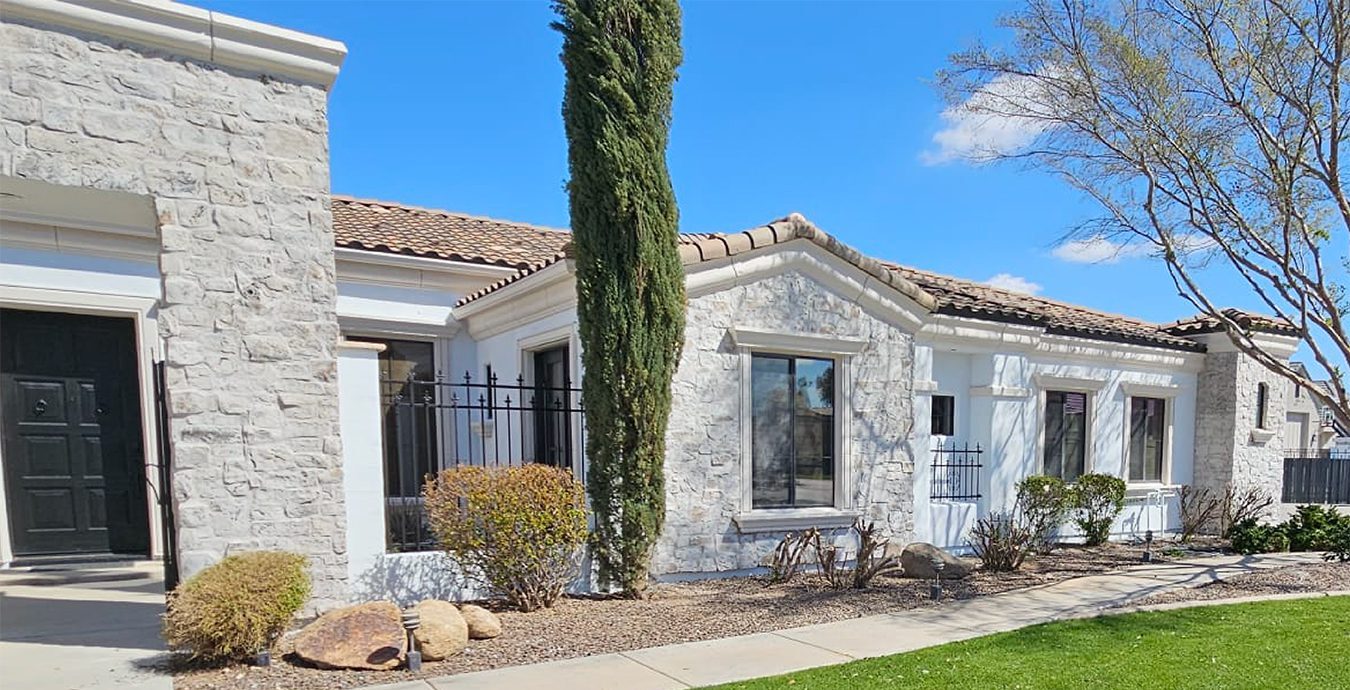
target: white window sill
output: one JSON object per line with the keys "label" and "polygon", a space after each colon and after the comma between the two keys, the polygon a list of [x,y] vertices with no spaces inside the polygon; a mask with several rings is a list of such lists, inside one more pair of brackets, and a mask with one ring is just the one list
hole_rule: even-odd
{"label": "white window sill", "polygon": [[1265,444],[1274,438],[1276,434],[1275,430],[1263,429],[1253,429],[1250,433],[1250,441],[1254,444]]}
{"label": "white window sill", "polygon": [[1155,482],[1128,482],[1126,492],[1126,500],[1141,500],[1146,498],[1149,494],[1160,491],[1166,494],[1175,494],[1180,490],[1180,486],[1175,484],[1167,484]]}
{"label": "white window sill", "polygon": [[804,508],[800,509],[766,509],[743,512],[735,516],[734,520],[741,533],[780,531],[794,531],[815,527],[823,529],[830,529],[850,526],[862,514],[855,510],[846,510],[835,508]]}

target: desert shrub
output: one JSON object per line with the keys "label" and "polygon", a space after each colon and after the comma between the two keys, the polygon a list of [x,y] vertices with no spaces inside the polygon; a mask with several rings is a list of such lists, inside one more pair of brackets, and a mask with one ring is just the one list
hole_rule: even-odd
{"label": "desert shrub", "polygon": [[1124,507],[1126,485],[1123,480],[1115,476],[1088,473],[1080,476],[1072,489],[1073,508],[1077,511],[1075,522],[1084,534],[1086,545],[1093,546],[1104,544],[1109,538],[1111,525]]}
{"label": "desert shrub", "polygon": [[971,530],[968,541],[976,555],[981,561],[985,570],[995,572],[1017,571],[1036,544],[1036,535],[1026,521],[1011,512],[999,512],[978,519]]}
{"label": "desert shrub", "polygon": [[1343,563],[1350,562],[1350,518],[1342,516],[1340,522],[1329,529],[1327,552],[1323,555],[1325,561],[1338,561]]}
{"label": "desert shrub", "polygon": [[538,464],[499,468],[459,467],[443,471],[423,487],[428,519],[441,547],[460,565],[466,576],[480,582],[524,612],[552,606],[578,571],[581,548],[587,536],[585,489],[568,471]]}
{"label": "desert shrub", "polygon": [[1213,520],[1219,516],[1220,500],[1207,488],[1197,488],[1188,484],[1180,487],[1178,498],[1180,517],[1180,528],[1179,541],[1185,543],[1190,541]]}
{"label": "desert shrub", "polygon": [[1274,502],[1273,497],[1258,488],[1239,489],[1231,484],[1227,484],[1221,501],[1220,516],[1220,534],[1225,538],[1232,539],[1231,531],[1236,524],[1250,520],[1260,521]]}
{"label": "desert shrub", "polygon": [[1343,524],[1350,524],[1350,516],[1343,516],[1333,508],[1316,505],[1304,505],[1297,507],[1294,515],[1281,526],[1290,539],[1290,548],[1295,551],[1329,550],[1332,546],[1333,539]]}
{"label": "desert shrub", "polygon": [[807,553],[811,551],[819,540],[819,530],[813,527],[802,532],[787,534],[776,547],[768,563],[769,571],[767,584],[778,584],[790,581],[800,570]]}
{"label": "desert shrub", "polygon": [[1052,540],[1055,531],[1064,521],[1070,509],[1070,498],[1067,485],[1058,477],[1035,475],[1025,478],[1016,484],[1016,508],[1034,534],[1035,548],[1042,553],[1048,553],[1053,546]]}
{"label": "desert shrub", "polygon": [[267,648],[282,633],[309,596],[310,586],[305,557],[297,554],[275,551],[261,551],[229,556],[193,576],[169,594],[163,622],[163,636],[171,649],[189,652],[194,658],[212,661],[244,660]]}
{"label": "desert shrub", "polygon": [[1290,541],[1281,526],[1262,524],[1257,518],[1246,518],[1241,521],[1233,524],[1230,530],[1230,539],[1233,550],[1239,553],[1246,554],[1264,553],[1288,550]]}
{"label": "desert shrub", "polygon": [[847,533],[856,540],[856,551],[851,553],[846,546],[842,546],[832,537],[828,539],[816,528],[788,535],[779,543],[769,563],[770,572],[767,584],[785,583],[798,572],[807,554],[814,554],[818,574],[834,589],[866,589],[876,576],[898,570],[898,559],[886,555],[887,538],[874,522],[865,522],[858,517]]}

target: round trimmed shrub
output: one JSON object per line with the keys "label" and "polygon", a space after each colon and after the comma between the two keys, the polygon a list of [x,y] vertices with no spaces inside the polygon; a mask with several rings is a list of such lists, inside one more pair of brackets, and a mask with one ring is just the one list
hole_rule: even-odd
{"label": "round trimmed shrub", "polygon": [[1123,509],[1126,490],[1126,484],[1121,478],[1109,475],[1089,473],[1080,476],[1073,486],[1073,503],[1078,512],[1075,522],[1084,534],[1086,546],[1096,546],[1106,543],[1110,535],[1110,529],[1115,519]]}
{"label": "round trimmed shrub", "polygon": [[493,468],[465,466],[444,470],[423,488],[429,522],[441,548],[461,567],[465,575],[485,584],[523,612],[552,606],[579,570],[581,549],[588,535],[585,488],[566,470],[533,463],[520,466]]}
{"label": "round trimmed shrub", "polygon": [[229,556],[193,576],[169,594],[162,633],[171,650],[189,652],[193,658],[211,661],[245,660],[266,649],[286,628],[310,595],[310,584],[304,556],[282,551],[258,551]]}
{"label": "round trimmed shrub", "polygon": [[1016,486],[1016,507],[1032,531],[1035,539],[1035,546],[1041,553],[1048,553],[1053,547],[1053,539],[1055,531],[1064,521],[1071,507],[1069,487],[1058,477],[1038,475],[1031,475],[1018,482]]}

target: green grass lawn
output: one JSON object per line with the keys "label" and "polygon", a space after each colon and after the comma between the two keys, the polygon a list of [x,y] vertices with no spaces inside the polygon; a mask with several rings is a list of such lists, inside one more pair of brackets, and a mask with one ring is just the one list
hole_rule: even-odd
{"label": "green grass lawn", "polygon": [[724,690],[899,688],[1023,688],[1027,689],[1080,688],[1162,689],[1273,688],[1350,689],[1350,596],[1205,607],[1052,623],[912,652],[718,687]]}

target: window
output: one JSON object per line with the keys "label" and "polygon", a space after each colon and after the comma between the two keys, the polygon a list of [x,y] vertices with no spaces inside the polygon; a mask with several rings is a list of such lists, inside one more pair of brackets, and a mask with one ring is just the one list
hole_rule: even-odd
{"label": "window", "polygon": [[954,436],[954,397],[949,395],[934,395],[931,399],[931,411],[930,434],[936,436]]}
{"label": "window", "polygon": [[834,505],[836,447],[834,406],[835,398],[835,361],[827,359],[754,354],[751,359],[751,458],[752,508],[825,507]]}
{"label": "window", "polygon": [[1268,386],[1264,382],[1258,384],[1257,391],[1256,414],[1256,427],[1259,429],[1267,429]]}
{"label": "window", "polygon": [[1087,445],[1088,413],[1088,394],[1080,392],[1047,391],[1045,396],[1044,457],[1044,471],[1046,475],[1059,477],[1067,482],[1072,482],[1085,472]]}
{"label": "window", "polygon": [[1166,425],[1166,401],[1162,399],[1143,397],[1132,397],[1130,401],[1130,417],[1129,480],[1143,482],[1161,482],[1163,477]]}
{"label": "window", "polygon": [[386,540],[389,551],[418,551],[433,548],[432,538],[425,522],[420,499],[424,478],[439,470],[436,380],[434,346],[433,342],[349,336],[349,340],[382,344],[386,347],[378,356],[383,427]]}
{"label": "window", "polygon": [[534,390],[533,401],[535,425],[534,429],[535,461],[555,467],[573,469],[572,456],[572,436],[570,420],[570,406],[569,348],[564,346],[533,352]]}

